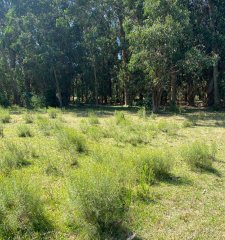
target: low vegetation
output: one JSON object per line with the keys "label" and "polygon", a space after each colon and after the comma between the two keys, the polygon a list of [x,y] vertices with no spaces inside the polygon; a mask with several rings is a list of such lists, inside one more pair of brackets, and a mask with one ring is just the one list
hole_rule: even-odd
{"label": "low vegetation", "polygon": [[7,124],[0,122],[4,133],[0,137],[0,239],[42,239],[46,240],[65,239],[111,239],[128,239],[134,237],[138,239],[188,239],[191,235],[198,239],[207,239],[209,235],[214,239],[222,240],[224,235],[223,217],[224,207],[223,203],[224,197],[223,191],[225,170],[224,165],[224,152],[225,148],[224,139],[225,132],[223,123],[224,113],[179,112],[171,115],[149,114],[144,107],[130,111],[126,108],[118,108],[90,109],[54,110],[48,111],[40,109],[31,113],[24,109],[15,107],[6,110],[11,119]]}

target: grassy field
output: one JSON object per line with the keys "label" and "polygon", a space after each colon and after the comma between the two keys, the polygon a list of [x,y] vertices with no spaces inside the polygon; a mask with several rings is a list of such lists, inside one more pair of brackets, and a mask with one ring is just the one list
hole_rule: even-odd
{"label": "grassy field", "polygon": [[0,239],[137,239],[210,239],[221,240],[225,238],[225,113],[199,110],[183,111],[177,114],[173,113],[163,113],[159,115],[146,114],[145,109],[109,108],[59,110],[53,109],[28,112],[24,109],[15,107],[7,110],[0,108],[0,132],[2,136],[0,143]]}

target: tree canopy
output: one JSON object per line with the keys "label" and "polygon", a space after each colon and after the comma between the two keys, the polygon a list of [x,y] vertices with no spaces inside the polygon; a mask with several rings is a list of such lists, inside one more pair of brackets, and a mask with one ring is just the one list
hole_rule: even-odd
{"label": "tree canopy", "polygon": [[225,2],[217,0],[114,0],[52,0],[5,0],[0,2],[0,104],[5,105],[18,104],[29,108],[38,100],[47,106],[66,106],[72,102],[76,103],[142,105],[150,105],[154,111],[158,111],[162,104],[176,104],[180,102],[195,105],[197,100],[201,101],[205,106],[216,106],[223,105],[225,98],[225,15]]}

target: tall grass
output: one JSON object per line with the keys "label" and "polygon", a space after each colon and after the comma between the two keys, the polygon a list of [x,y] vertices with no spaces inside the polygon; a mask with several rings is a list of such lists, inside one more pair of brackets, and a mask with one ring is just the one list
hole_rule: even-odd
{"label": "tall grass", "polygon": [[0,121],[5,124],[6,123],[10,123],[11,118],[10,114],[8,110],[0,107]]}
{"label": "tall grass", "polygon": [[193,143],[183,147],[181,150],[181,154],[183,158],[191,168],[192,169],[199,169],[197,168],[204,169],[210,169],[212,166],[214,158],[215,160],[216,151],[217,153],[217,148],[215,144],[212,145],[211,148],[205,143],[201,141],[195,141]]}
{"label": "tall grass", "polygon": [[17,128],[17,132],[19,137],[25,137],[23,138],[29,137],[33,137],[34,134],[29,126],[25,125],[19,125]]}
{"label": "tall grass", "polygon": [[51,222],[48,218],[43,207],[43,204],[38,194],[39,191],[26,183],[21,179],[13,177],[15,178],[7,178],[0,182],[0,235],[1,239],[33,239],[33,237],[39,235],[41,240],[41,235],[53,229]]}
{"label": "tall grass", "polygon": [[85,137],[80,133],[76,131],[76,130],[72,128],[64,127],[60,132],[59,130],[58,138],[59,144],[63,149],[68,150],[74,149],[79,153],[85,153],[89,150],[88,149]]}
{"label": "tall grass", "polygon": [[137,166],[139,178],[140,183],[145,183],[150,184],[148,183],[153,183],[157,180],[161,180],[169,177],[173,168],[173,159],[171,155],[167,152],[165,152],[161,150],[156,149],[150,151],[148,150],[140,153],[139,157],[137,159]]}
{"label": "tall grass", "polygon": [[5,142],[3,150],[1,154],[0,163],[0,171],[1,171],[7,174],[10,173],[11,170],[23,167],[29,165],[30,163],[28,160],[28,155],[25,149],[18,145],[12,142],[6,141],[8,142]]}
{"label": "tall grass", "polygon": [[92,226],[96,231],[95,233],[100,236],[105,235],[105,236],[110,235],[117,232],[118,228],[123,222],[126,218],[131,202],[131,192],[127,186],[123,176],[118,172],[120,171],[115,171],[107,165],[96,163],[83,166],[83,168],[76,172],[72,179],[71,184],[71,198],[72,202],[76,207],[74,208],[78,209],[80,216],[80,221]]}

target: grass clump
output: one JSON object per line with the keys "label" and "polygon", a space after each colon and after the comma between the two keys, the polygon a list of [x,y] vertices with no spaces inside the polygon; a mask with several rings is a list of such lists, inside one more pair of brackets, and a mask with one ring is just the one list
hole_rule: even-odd
{"label": "grass clump", "polygon": [[126,183],[122,176],[117,171],[113,171],[108,165],[95,163],[94,164],[88,165],[77,171],[75,175],[72,180],[72,184],[71,197],[73,204],[78,208],[80,216],[88,226],[89,225],[96,230],[95,234],[99,236],[100,239],[107,239],[106,235],[107,236],[114,234],[118,231],[120,225],[124,222],[131,203],[131,195],[130,190],[126,187]]}
{"label": "grass clump", "polygon": [[56,119],[59,113],[59,110],[55,108],[48,108],[47,112],[48,112],[49,117],[52,119]]}
{"label": "grass clump", "polygon": [[212,168],[213,160],[215,159],[216,151],[216,146],[213,144],[211,148],[208,145],[203,142],[197,141],[195,141],[195,142],[189,145],[183,147],[181,153],[182,157],[192,169],[208,169]]}
{"label": "grass clump", "polygon": [[160,131],[166,133],[168,133],[170,135],[174,135],[178,129],[179,127],[174,123],[169,122],[165,120],[161,120],[158,122],[158,126],[157,126]]}
{"label": "grass clump", "polygon": [[140,157],[137,162],[139,174],[139,179],[141,183],[153,183],[157,180],[160,180],[168,178],[171,174],[171,171],[173,167],[173,161],[171,155],[163,151],[159,150],[151,150],[153,151],[149,151],[141,153]]}
{"label": "grass clump", "polygon": [[140,118],[144,118],[145,120],[147,113],[146,114],[146,109],[147,108],[143,107],[139,109],[137,113]]}
{"label": "grass clump", "polygon": [[11,119],[11,117],[9,111],[6,109],[0,108],[0,121],[5,124],[6,123],[10,123]]}
{"label": "grass clump", "polygon": [[46,136],[50,136],[52,132],[53,128],[51,123],[49,119],[46,117],[42,116],[38,116],[37,119],[37,124],[39,128],[44,134]]}
{"label": "grass clump", "polygon": [[32,124],[34,121],[34,116],[30,113],[26,113],[24,116],[24,120],[26,124]]}
{"label": "grass clump", "polygon": [[88,122],[92,125],[98,125],[100,123],[98,117],[97,119],[97,115],[93,112],[89,112],[88,115]]}
{"label": "grass clump", "polygon": [[15,169],[21,168],[21,167],[29,165],[30,163],[27,159],[27,152],[22,148],[18,145],[11,142],[6,142],[4,148],[4,150],[1,156],[0,163],[1,171],[7,174],[12,170]]}
{"label": "grass clump", "polygon": [[9,179],[8,178],[0,182],[0,235],[1,239],[33,239],[39,235],[39,237],[52,229],[52,225],[45,213],[42,202],[37,194],[40,191],[35,191],[31,186],[17,178]]}
{"label": "grass clump", "polygon": [[85,137],[81,134],[76,131],[76,130],[72,128],[64,127],[60,132],[60,133],[58,136],[59,144],[63,149],[68,150],[75,149],[79,153],[84,153],[88,151],[88,149]]}
{"label": "grass clump", "polygon": [[127,120],[124,113],[119,111],[115,111],[115,114],[114,114],[117,126],[118,125],[122,125],[127,123]]}
{"label": "grass clump", "polygon": [[195,126],[195,122],[191,120],[185,120],[182,124],[183,128],[190,128],[194,126]]}
{"label": "grass clump", "polygon": [[23,137],[24,138],[29,137],[33,137],[33,133],[29,126],[25,125],[19,125],[17,128],[17,132],[19,137]]}

